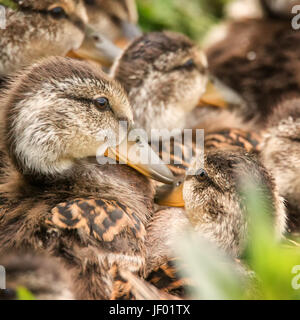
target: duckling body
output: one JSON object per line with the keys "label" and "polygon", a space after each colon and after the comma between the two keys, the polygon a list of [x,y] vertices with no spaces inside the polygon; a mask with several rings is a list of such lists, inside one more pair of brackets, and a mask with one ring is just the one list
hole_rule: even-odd
{"label": "duckling body", "polygon": [[299,74],[300,66],[299,62],[300,54],[300,33],[292,28],[291,23],[291,18],[283,19],[266,17],[261,19],[250,19],[233,22],[229,24],[227,35],[222,41],[218,42],[210,47],[206,51],[211,72],[227,85],[232,88],[240,94],[248,105],[248,109],[243,112],[245,120],[254,119],[262,126],[275,107],[281,100],[283,96],[293,95],[299,91]]}
{"label": "duckling body", "polygon": [[299,175],[300,170],[299,155],[300,119],[300,98],[295,97],[291,99],[286,99],[277,105],[273,113],[268,119],[266,132],[263,137],[262,145],[261,158],[268,169],[273,173],[281,195],[286,199],[288,210],[288,218],[289,231],[298,232],[300,227],[300,209],[299,196],[300,192]]}
{"label": "duckling body", "polygon": [[152,212],[154,188],[147,178],[125,165],[100,165],[97,161],[90,158],[103,143],[96,138],[100,130],[117,130],[119,120],[126,121],[130,127],[132,123],[131,109],[125,93],[117,83],[111,80],[100,71],[94,70],[87,64],[62,58],[54,58],[34,65],[12,83],[1,103],[3,112],[3,141],[9,161],[0,185],[2,204],[0,214],[0,232],[1,254],[14,248],[21,249],[29,248],[37,252],[45,252],[58,257],[71,272],[73,281],[73,288],[76,298],[89,299],[110,298],[112,288],[112,280],[109,274],[110,269],[114,264],[133,272],[138,272],[144,269],[144,248],[145,226]]}

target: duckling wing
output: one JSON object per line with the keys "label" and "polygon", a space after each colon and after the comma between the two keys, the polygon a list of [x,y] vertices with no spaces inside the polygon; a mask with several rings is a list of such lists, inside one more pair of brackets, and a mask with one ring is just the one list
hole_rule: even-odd
{"label": "duckling wing", "polygon": [[190,283],[189,279],[182,277],[180,272],[176,264],[176,259],[169,258],[170,260],[163,264],[157,267],[153,270],[151,272],[146,279],[147,283],[148,282],[161,291],[165,293],[180,297],[185,297],[187,293],[186,291]]}
{"label": "duckling wing", "polygon": [[246,131],[239,129],[226,129],[218,131],[209,133],[205,136],[205,148],[221,149],[235,147],[240,147],[244,149],[248,152],[259,152],[261,147],[262,135],[258,133],[251,131]]}
{"label": "duckling wing", "polygon": [[171,295],[162,290],[158,289],[148,282],[129,271],[121,269],[115,266],[110,271],[112,276],[114,280],[114,284],[112,294],[110,299],[113,300],[181,300],[176,296]]}
{"label": "duckling wing", "polygon": [[51,210],[51,215],[47,222],[47,223],[60,229],[74,230],[78,230],[79,234],[84,235],[91,236],[100,241],[110,242],[114,240],[116,236],[120,235],[125,232],[132,233],[135,238],[143,239],[146,233],[144,226],[133,211],[129,208],[114,200],[110,200],[90,198],[80,198],[59,204]]}

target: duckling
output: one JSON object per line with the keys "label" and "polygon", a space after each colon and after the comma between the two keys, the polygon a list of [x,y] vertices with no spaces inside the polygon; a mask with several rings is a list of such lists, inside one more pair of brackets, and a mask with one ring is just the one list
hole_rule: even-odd
{"label": "duckling", "polygon": [[[257,156],[247,152],[241,148],[227,148],[225,149],[212,149],[206,152],[204,159],[204,165],[199,165],[197,160],[193,162],[187,174],[183,184],[179,187],[182,191],[182,196],[181,200],[177,202],[178,206],[184,206],[186,215],[190,223],[194,228],[198,232],[234,257],[240,257],[244,250],[247,237],[247,229],[248,221],[246,209],[244,203],[244,196],[241,191],[242,184],[250,180],[258,186],[257,191],[261,196],[268,200],[273,217],[275,234],[279,239],[286,230],[286,215],[283,197],[279,196],[278,188],[272,176],[260,161]],[[165,199],[161,199],[161,204],[168,204],[171,198],[169,194]],[[176,193],[177,200],[181,191]]]}
{"label": "duckling", "polygon": [[40,58],[55,55],[64,56],[71,50],[79,48],[83,42],[85,31],[85,26],[88,21],[87,13],[82,1],[66,0],[53,1],[13,0],[18,9],[7,8],[6,14],[7,20],[6,28],[0,31],[0,49],[1,53],[0,66],[0,78],[16,71],[22,66],[32,62]]}
{"label": "duckling", "polygon": [[[0,181],[1,204],[0,213],[0,254],[15,249],[28,248],[37,252],[44,252],[59,258],[72,276],[75,297],[83,299],[110,298],[113,283],[108,271],[114,264],[133,272],[139,272],[144,268],[145,236],[145,226],[153,210],[153,200],[154,188],[148,177],[152,177],[162,182],[171,183],[175,179],[167,168],[157,157],[152,158],[155,164],[143,164],[136,140],[127,143],[127,135],[133,124],[132,110],[126,95],[121,86],[102,72],[83,62],[66,58],[58,57],[44,60],[31,66],[15,78],[1,101],[2,122],[3,132],[1,136],[9,162]],[[107,149],[129,165],[103,163],[100,156],[104,153],[108,155]],[[155,156],[147,143],[141,146],[151,156]],[[117,137],[114,142],[110,140],[113,134]],[[95,159],[97,152],[99,157]]]}
{"label": "duckling", "polygon": [[[222,146],[211,146],[205,149],[204,165],[199,165],[195,160],[191,165],[184,180],[179,180],[173,188],[165,188],[164,192],[156,194],[159,205],[183,207],[181,208],[166,208],[159,211],[154,214],[148,226],[146,239],[147,253],[147,259],[146,280],[157,288],[165,292],[182,298],[187,297],[188,289],[192,284],[189,279],[183,278],[178,268],[179,262],[174,251],[176,241],[188,230],[192,228],[201,235],[235,258],[241,257],[245,249],[248,236],[248,224],[250,223],[245,206],[242,185],[250,180],[257,186],[257,192],[268,201],[270,207],[268,211],[272,213],[275,235],[279,239],[286,230],[286,212],[283,198],[279,194],[278,188],[272,176],[263,165],[258,156],[253,153],[249,153],[238,145],[222,144]],[[168,221],[172,221],[172,225],[163,232],[162,226],[168,224]]]}
{"label": "duckling", "polygon": [[300,225],[300,204],[299,200],[300,188],[299,174],[300,170],[299,154],[300,128],[300,97],[292,97],[291,99],[285,98],[282,102],[278,104],[273,113],[269,118],[267,124],[268,128],[263,136],[261,156],[262,161],[265,165],[273,174],[276,179],[280,194],[286,199],[288,210],[288,224],[290,232],[299,231]]}
{"label": "duckling", "polygon": [[[104,64],[112,62],[116,55],[115,48],[109,41],[103,41],[100,32],[96,33],[89,24],[86,9],[82,0],[48,0],[39,1],[27,0],[12,0],[16,8],[7,8],[6,16],[7,20],[6,28],[0,31],[0,50],[1,54],[0,63],[0,79],[16,71],[22,67],[32,63],[41,58],[52,56],[66,56],[70,51],[75,51],[77,56],[94,60]],[[98,40],[95,44],[91,45],[89,41],[83,44],[85,36],[96,35],[97,33]]]}
{"label": "duckling", "polygon": [[[246,102],[248,106],[243,115],[245,120],[256,119],[257,124],[263,127],[268,117],[272,112],[275,106],[281,101],[283,96],[292,95],[298,92],[300,88],[299,74],[300,66],[300,33],[292,28],[290,18],[285,18],[277,19],[268,15],[261,19],[249,19],[237,21],[229,23],[227,33],[224,39],[209,47],[206,51],[211,72],[228,86],[239,93]],[[274,1],[264,1],[266,7],[273,10],[273,4],[278,3],[283,4],[283,1]],[[284,8],[290,5],[294,1],[285,1]]]}
{"label": "duckling", "polygon": [[74,298],[73,294],[70,289],[71,287],[71,281],[70,276],[60,263],[57,258],[47,256],[40,254],[25,252],[12,252],[0,257],[0,265],[5,267],[6,275],[6,290],[0,290],[0,300],[13,300],[18,299],[18,291],[24,288],[28,290],[32,294],[34,299],[39,300],[73,300]]}
{"label": "duckling", "polygon": [[[207,59],[203,53],[192,41],[182,34],[170,32],[154,32],[145,35],[133,41],[116,62],[112,69],[112,76],[123,85],[128,95],[134,110],[134,118],[136,123],[150,135],[152,129],[178,129],[191,128],[190,123],[186,123],[189,113],[198,106],[199,102],[206,105],[225,107],[232,102],[239,105],[240,101],[229,88],[219,86],[217,91],[209,80]],[[191,116],[190,118],[195,121],[195,117]]]}

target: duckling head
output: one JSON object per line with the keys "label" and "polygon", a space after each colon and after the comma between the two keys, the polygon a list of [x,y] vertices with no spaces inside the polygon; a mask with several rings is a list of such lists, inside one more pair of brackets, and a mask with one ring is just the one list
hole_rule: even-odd
{"label": "duckling head", "polygon": [[1,60],[0,65],[0,75],[6,75],[34,62],[43,57],[56,55],[65,56],[69,51],[78,49],[84,40],[88,18],[85,7],[84,6],[82,0],[45,0],[41,1],[25,0],[14,0],[17,5],[17,11],[8,9],[7,18],[7,25],[6,29],[0,31]]}
{"label": "duckling head", "polygon": [[171,188],[166,186],[165,191],[159,196],[158,203],[162,205],[184,207],[188,218],[195,230],[208,239],[216,244],[222,249],[234,256],[239,256],[245,248],[248,232],[249,222],[254,223],[250,219],[247,207],[247,193],[249,188],[245,191],[245,185],[255,187],[258,197],[261,197],[267,207],[266,211],[271,213],[274,223],[274,229],[276,237],[280,238],[286,227],[286,215],[283,200],[279,195],[277,188],[271,176],[262,164],[257,160],[255,156],[248,153],[240,148],[230,148],[222,150],[215,149],[207,152],[204,158],[204,165],[195,160],[192,164],[186,177],[183,182],[179,181],[175,187]]}
{"label": "duckling head", "polygon": [[138,124],[149,132],[151,128],[158,129],[182,128],[184,121],[182,121],[183,115],[192,110],[197,104],[206,89],[208,78],[207,60],[203,52],[199,51],[196,45],[184,35],[171,32],[154,32],[143,36],[133,41],[113,67],[113,74],[115,78],[120,81],[129,95],[130,100],[133,106],[135,119]]}
{"label": "duckling head", "polygon": [[50,16],[55,20],[59,20],[62,23],[66,23],[67,21],[80,29],[82,29],[86,23],[87,25],[88,19],[86,9],[82,0],[44,0],[40,1],[28,0],[13,0],[17,5],[19,9],[29,13],[40,13],[45,15]]}
{"label": "duckling head", "polygon": [[123,48],[133,39],[141,35],[141,32],[137,25],[138,16],[137,15],[136,5],[134,0],[84,0],[84,2],[89,20],[88,26],[86,30],[86,35],[82,46],[77,50],[72,51],[69,55],[73,57],[92,60],[99,63],[105,67],[110,67],[121,54]]}
{"label": "duckling head", "polygon": [[[66,58],[51,58],[33,65],[17,77],[11,85],[1,103],[4,110],[4,133],[7,149],[16,166],[23,174],[32,175],[36,174],[47,176],[62,174],[72,168],[73,164],[79,159],[97,155],[99,148],[114,148],[125,140],[133,124],[133,117],[131,107],[125,92],[119,84],[107,76],[101,71],[91,67],[86,63]],[[161,175],[160,168],[167,169],[164,165],[158,164],[151,168],[151,164],[143,166],[136,162],[133,167],[144,174],[150,176]],[[121,159],[123,151],[114,151]]]}
{"label": "duckling head", "polygon": [[183,186],[183,197],[187,214],[190,221],[197,231],[202,235],[215,243],[221,248],[235,256],[239,256],[244,250],[247,238],[248,227],[249,219],[246,206],[245,184],[252,182],[257,190],[257,196],[261,197],[266,200],[264,203],[269,206],[268,211],[274,215],[274,223],[276,231],[276,235],[281,236],[285,229],[285,211],[282,198],[279,195],[276,187],[272,178],[262,164],[255,158],[241,149],[229,149],[227,150],[213,150],[208,152],[205,157],[204,163],[204,167],[198,166],[195,161],[192,167],[191,171],[193,175],[187,175],[186,179]]}

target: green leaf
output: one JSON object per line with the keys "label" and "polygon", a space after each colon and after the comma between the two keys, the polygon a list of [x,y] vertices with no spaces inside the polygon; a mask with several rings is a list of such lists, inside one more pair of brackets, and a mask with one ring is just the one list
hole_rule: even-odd
{"label": "green leaf", "polygon": [[35,300],[35,298],[33,294],[27,289],[25,287],[19,286],[21,287],[18,287],[16,291],[17,293],[17,299],[20,300]]}
{"label": "green leaf", "polygon": [[10,0],[0,0],[0,5],[2,5],[9,8],[16,10],[18,7],[18,6],[14,1]]}

